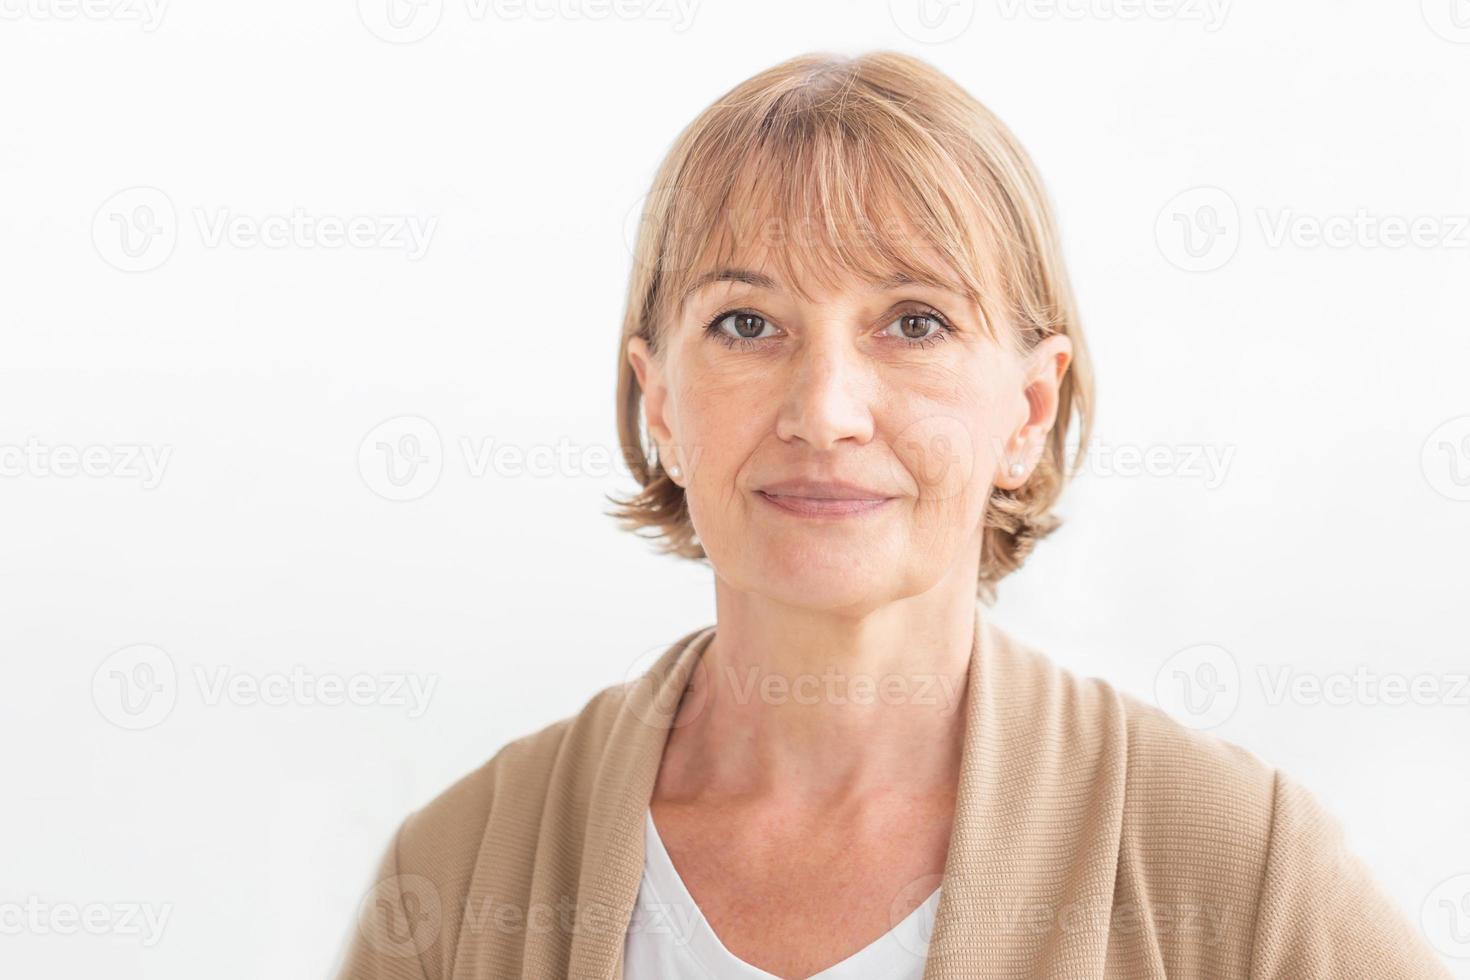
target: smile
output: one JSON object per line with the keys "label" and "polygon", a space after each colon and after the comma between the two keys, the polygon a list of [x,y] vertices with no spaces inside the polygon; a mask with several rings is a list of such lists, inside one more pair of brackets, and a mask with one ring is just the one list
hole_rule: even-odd
{"label": "smile", "polygon": [[883,508],[897,498],[828,498],[768,493],[764,491],[756,491],[756,496],[770,505],[787,513],[802,517],[823,519],[842,518],[872,513]]}

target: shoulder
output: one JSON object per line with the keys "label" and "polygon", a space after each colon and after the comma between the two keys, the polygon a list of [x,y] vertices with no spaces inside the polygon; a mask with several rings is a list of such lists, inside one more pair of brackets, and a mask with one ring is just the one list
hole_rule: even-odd
{"label": "shoulder", "polygon": [[1155,705],[1121,689],[1102,677],[1084,675],[1062,665],[1034,646],[992,625],[993,635],[1000,638],[995,650],[1004,662],[1003,682],[1012,692],[1005,697],[1015,718],[1073,746],[1087,746],[1099,763],[1120,766],[1125,786],[1125,813],[1155,826],[1171,823],[1259,832],[1252,838],[1263,850],[1272,810],[1276,769],[1250,750],[1206,730],[1189,727]]}
{"label": "shoulder", "polygon": [[[513,889],[526,887],[544,807],[559,761],[595,746],[609,726],[625,684],[599,690],[576,714],[558,720],[504,744],[495,754],[401,821],[381,857],[371,889],[360,907],[358,925],[344,954],[338,980],[380,980],[411,977],[432,978],[447,976],[454,963],[460,933],[472,911],[472,894],[488,836],[494,834],[497,850],[496,884],[507,884]],[[517,896],[497,894],[497,900],[517,901]],[[501,867],[519,861],[519,868]]]}
{"label": "shoulder", "polygon": [[492,811],[503,809],[539,813],[559,759],[589,750],[606,736],[627,685],[617,684],[599,690],[575,713],[508,741],[485,762],[453,783],[404,820],[399,835],[399,858],[406,863],[471,864],[478,851]]}
{"label": "shoulder", "polygon": [[[562,797],[584,785],[580,779],[559,777],[591,757],[609,729],[626,685],[614,685],[598,691],[575,713],[508,741],[483,763],[463,776],[402,820],[382,862],[379,879],[391,879],[409,915],[417,911],[423,938],[414,937],[427,977],[446,975],[445,968],[452,963],[466,916],[489,875],[493,877],[497,902],[521,903],[526,897],[512,893],[529,887],[544,815],[554,792],[558,809],[579,810],[579,801]],[[483,867],[488,843],[493,838],[494,868]]]}
{"label": "shoulder", "polygon": [[1127,716],[1127,771],[1119,855],[1121,903],[1127,914],[1150,914],[1172,954],[1208,973],[1224,975],[1248,974],[1262,890],[1270,862],[1283,774],[1248,749],[1206,731],[1186,726],[1156,706],[1120,691],[1116,694]]}
{"label": "shoulder", "polygon": [[1065,669],[1032,647],[1001,633],[1008,680],[1020,681],[1014,713],[1038,718],[1033,727],[1076,747],[1060,758],[1092,769],[1116,789],[1118,839],[1112,913],[1120,944],[1153,943],[1173,970],[1211,976],[1400,978],[1449,977],[1431,949],[1347,841],[1341,823],[1304,783],[1251,751],[1208,730],[1190,727],[1156,706],[1101,679]]}
{"label": "shoulder", "polygon": [[1210,732],[1185,725],[1155,705],[1109,686],[1127,718],[1127,804],[1137,820],[1153,825],[1178,824],[1204,830],[1230,829],[1234,844],[1263,855],[1267,845],[1280,772],[1249,749]]}
{"label": "shoulder", "polygon": [[1027,644],[1008,638],[1006,656],[1015,666],[1007,677],[1019,676],[1030,689],[1015,707],[1016,722],[1053,736],[1063,745],[1053,764],[1089,772],[1089,796],[1094,811],[1089,827],[1115,836],[1114,916],[1146,916],[1138,925],[1166,945],[1204,939],[1218,959],[1207,966],[1220,976],[1232,975],[1247,950],[1271,842],[1279,771],[1247,748],[1205,730],[1189,727],[1157,706],[1118,688],[1107,680],[1068,669]]}

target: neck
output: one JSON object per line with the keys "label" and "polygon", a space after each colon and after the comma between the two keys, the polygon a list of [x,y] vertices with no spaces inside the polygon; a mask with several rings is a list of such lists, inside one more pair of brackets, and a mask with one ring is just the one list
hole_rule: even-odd
{"label": "neck", "polygon": [[800,608],[717,584],[717,629],[690,679],[670,733],[660,780],[665,798],[712,801],[764,799],[797,805],[832,806],[880,793],[945,793],[957,784],[964,733],[967,680],[976,624],[974,575],[926,592],[857,613]]}

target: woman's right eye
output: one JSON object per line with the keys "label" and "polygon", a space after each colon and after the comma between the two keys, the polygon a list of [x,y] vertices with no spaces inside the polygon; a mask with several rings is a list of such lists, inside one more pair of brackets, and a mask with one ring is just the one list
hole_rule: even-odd
{"label": "woman's right eye", "polygon": [[772,327],[765,318],[757,314],[743,311],[736,311],[718,315],[706,329],[717,338],[731,347],[755,343],[765,338],[767,329]]}

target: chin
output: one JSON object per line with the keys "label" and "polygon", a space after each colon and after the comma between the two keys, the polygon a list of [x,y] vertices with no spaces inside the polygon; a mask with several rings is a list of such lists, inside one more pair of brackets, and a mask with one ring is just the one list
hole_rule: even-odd
{"label": "chin", "polygon": [[804,541],[802,535],[791,533],[779,536],[753,535],[740,551],[739,563],[752,590],[791,605],[821,610],[877,608],[899,597],[895,590],[902,581],[905,563],[888,541],[865,538],[844,542],[818,535]]}

